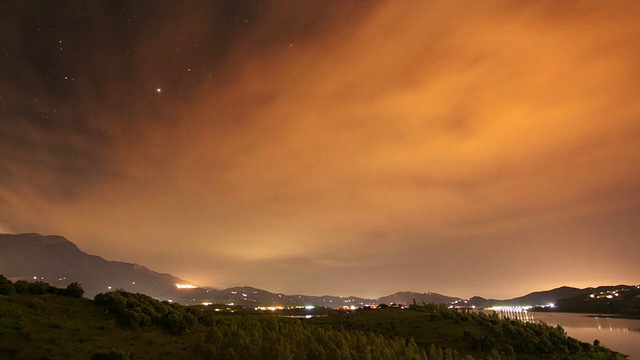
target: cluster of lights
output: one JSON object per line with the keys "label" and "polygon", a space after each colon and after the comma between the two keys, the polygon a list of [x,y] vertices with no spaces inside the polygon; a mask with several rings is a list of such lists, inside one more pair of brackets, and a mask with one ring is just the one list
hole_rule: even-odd
{"label": "cluster of lights", "polygon": [[452,305],[448,306],[449,309],[457,308],[460,309],[465,309],[469,308],[474,309],[477,307],[474,305],[469,306],[468,303],[469,299],[465,300],[457,300],[453,302],[449,303]]}
{"label": "cluster of lights", "polygon": [[282,310],[285,308],[282,306],[270,306],[266,307],[260,306],[262,307],[256,307],[255,310],[262,311],[271,311]]}
{"label": "cluster of lights", "polygon": [[532,306],[495,306],[491,308],[489,308],[489,310],[500,311],[506,311],[519,312],[531,310]]}
{"label": "cluster of lights", "polygon": [[615,291],[607,291],[596,293],[594,293],[590,294],[590,298],[594,298],[598,299],[605,298],[611,299],[615,297],[619,296],[618,290],[613,290]]}
{"label": "cluster of lights", "polygon": [[189,284],[175,284],[176,288],[181,289],[192,289],[197,288],[197,286]]}
{"label": "cluster of lights", "polygon": [[500,318],[505,319],[514,319],[519,320],[525,322],[534,322],[535,320],[529,311],[534,306],[494,306],[492,309],[498,314]]}

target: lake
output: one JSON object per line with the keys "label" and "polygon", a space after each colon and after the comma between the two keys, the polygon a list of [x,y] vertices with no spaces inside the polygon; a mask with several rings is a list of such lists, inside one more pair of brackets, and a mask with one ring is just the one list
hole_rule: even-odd
{"label": "lake", "polygon": [[542,321],[552,326],[560,325],[564,328],[568,335],[581,341],[592,344],[595,339],[599,340],[601,345],[622,353],[628,355],[630,360],[640,360],[640,320],[636,319],[626,319],[602,317],[591,314],[561,313],[550,313],[534,312],[530,313],[536,321]]}

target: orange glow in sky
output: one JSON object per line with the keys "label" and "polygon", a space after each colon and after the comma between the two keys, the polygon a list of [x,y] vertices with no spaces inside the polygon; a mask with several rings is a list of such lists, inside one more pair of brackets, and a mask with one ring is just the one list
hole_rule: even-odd
{"label": "orange glow in sky", "polygon": [[[129,29],[107,22],[104,9],[85,3],[86,28],[100,39],[98,47],[88,34],[66,29],[33,37],[31,47],[16,41],[14,55],[40,59],[0,67],[0,109],[4,122],[0,135],[0,229],[9,232],[35,232],[64,235],[84,250],[111,259],[133,262],[204,285],[219,286],[249,285],[277,292],[377,297],[402,290],[503,298],[563,285],[580,287],[637,282],[640,220],[640,10],[640,2],[380,1],[303,2],[279,0],[258,7],[205,9],[176,4],[181,10],[157,8],[153,19],[137,18]],[[3,33],[28,34],[29,23],[9,20],[0,26]],[[121,16],[147,12],[145,3],[133,3]],[[67,56],[51,46],[63,38]]]}

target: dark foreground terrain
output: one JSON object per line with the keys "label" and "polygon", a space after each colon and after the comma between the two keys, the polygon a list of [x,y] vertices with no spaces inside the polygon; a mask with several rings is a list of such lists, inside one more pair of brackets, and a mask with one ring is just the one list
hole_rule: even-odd
{"label": "dark foreground terrain", "polygon": [[567,337],[562,328],[504,320],[480,314],[450,310],[443,306],[425,304],[407,309],[392,308],[349,311],[326,311],[327,316],[305,319],[275,316],[282,313],[259,314],[250,310],[214,311],[212,307],[190,307],[158,301],[145,295],[122,292],[99,293],[93,301],[82,297],[82,290],[76,283],[62,290],[43,283],[11,282],[0,276],[0,359],[17,359],[433,359],[625,359],[620,354]]}

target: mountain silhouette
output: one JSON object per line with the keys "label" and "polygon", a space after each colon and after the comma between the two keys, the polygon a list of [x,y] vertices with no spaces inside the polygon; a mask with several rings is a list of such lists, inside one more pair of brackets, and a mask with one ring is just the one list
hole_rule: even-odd
{"label": "mountain silhouette", "polygon": [[[568,308],[579,308],[574,304],[581,301],[590,306],[589,295],[627,288],[635,288],[624,285],[581,289],[565,286],[549,290],[535,292],[519,297],[507,300],[486,299],[478,296],[465,300],[455,297],[428,292],[422,293],[405,291],[375,299],[369,299],[351,296],[330,296],[290,295],[272,292],[247,286],[219,289],[208,287],[197,287],[192,283],[169,274],[159,273],[137,264],[107,260],[99,256],[88,254],[79,249],[75,244],[61,236],[51,235],[46,236],[34,233],[12,235],[8,234],[0,234],[0,274],[14,280],[43,281],[57,287],[64,287],[72,282],[79,282],[84,288],[86,297],[92,298],[95,294],[120,289],[135,293],[142,293],[161,300],[170,300],[185,304],[211,303],[216,304],[233,304],[249,308],[264,306],[291,306],[354,307],[379,304],[391,304],[406,305],[426,303],[453,304],[458,307],[474,307],[481,308],[499,305],[523,306],[528,305],[545,305],[557,302],[561,299],[575,299],[562,304]],[[176,287],[177,284],[193,285],[193,288]]]}
{"label": "mountain silhouette", "polygon": [[378,299],[379,303],[391,304],[392,303],[396,304],[409,305],[415,301],[416,304],[427,303],[433,303],[446,304],[460,299],[460,298],[443,295],[436,293],[426,292],[428,293],[421,293],[404,291],[402,292],[398,292],[392,295],[385,296]]}
{"label": "mountain silhouette", "polygon": [[61,236],[45,236],[33,233],[16,235],[0,234],[0,273],[9,278],[33,281],[43,281],[60,288],[71,282],[79,281],[85,290],[85,296],[92,297],[97,293],[111,290],[122,289],[127,291],[144,293],[159,299],[171,299],[180,294],[175,284],[188,282],[168,274],[159,273],[137,264],[115,261],[110,261],[98,256],[88,254],[79,249],[75,244]]}

